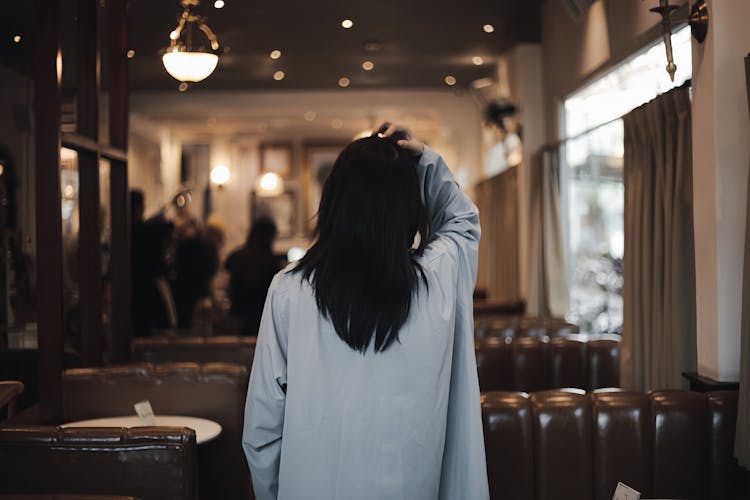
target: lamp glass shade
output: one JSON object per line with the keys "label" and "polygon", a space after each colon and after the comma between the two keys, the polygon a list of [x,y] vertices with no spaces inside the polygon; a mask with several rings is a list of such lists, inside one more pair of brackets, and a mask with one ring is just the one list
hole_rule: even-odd
{"label": "lamp glass shade", "polygon": [[170,75],[181,82],[199,82],[210,76],[216,67],[218,62],[218,55],[204,52],[171,51],[166,53],[161,57],[165,68]]}

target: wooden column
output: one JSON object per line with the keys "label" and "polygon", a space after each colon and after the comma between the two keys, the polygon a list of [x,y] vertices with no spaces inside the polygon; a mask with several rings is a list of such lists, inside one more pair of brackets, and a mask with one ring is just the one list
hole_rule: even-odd
{"label": "wooden column", "polygon": [[39,381],[40,403],[43,412],[57,412],[61,405],[61,379],[63,352],[63,311],[61,195],[60,188],[60,84],[57,73],[56,64],[59,49],[58,36],[59,1],[36,0],[34,7],[34,92],[35,144],[35,187],[37,287],[38,300],[37,313],[39,362]]}
{"label": "wooden column", "polygon": [[[111,239],[112,299],[112,362],[117,363],[128,362],[130,353],[131,326],[130,239],[130,222],[127,168],[127,162],[122,160],[112,160],[111,164],[110,183],[111,217],[112,235]],[[128,117],[128,79],[126,54],[128,49],[126,0],[110,0],[109,31],[111,38],[109,114],[110,128],[110,141],[112,146],[123,151],[127,151]]]}
{"label": "wooden column", "polygon": [[[83,363],[88,366],[95,366],[101,364],[102,311],[101,235],[99,167],[99,156],[97,152],[79,150],[78,159],[79,181],[79,213],[80,221],[79,244],[79,267],[80,319]],[[98,0],[78,0],[78,62],[77,130],[78,134],[97,142],[99,134],[99,115],[98,111],[100,88],[99,16]]]}

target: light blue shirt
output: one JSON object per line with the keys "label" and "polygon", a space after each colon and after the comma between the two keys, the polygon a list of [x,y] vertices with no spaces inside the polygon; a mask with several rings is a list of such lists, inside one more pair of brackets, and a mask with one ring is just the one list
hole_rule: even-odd
{"label": "light blue shirt", "polygon": [[419,260],[427,276],[428,288],[421,284],[397,342],[378,354],[370,348],[365,355],[354,351],[338,337],[331,323],[319,313],[312,287],[297,273],[281,272],[274,278],[265,303],[247,395],[243,441],[257,500],[489,500],[473,333],[472,293],[476,277],[480,228],[477,208],[456,184],[443,159],[426,147],[417,167],[433,236]]}

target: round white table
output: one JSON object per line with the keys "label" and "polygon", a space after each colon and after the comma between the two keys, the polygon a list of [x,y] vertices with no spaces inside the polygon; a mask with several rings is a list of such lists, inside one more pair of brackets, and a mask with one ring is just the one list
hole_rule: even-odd
{"label": "round white table", "polygon": [[[195,417],[175,415],[156,415],[154,418],[154,426],[163,426],[186,427],[195,430],[196,434],[196,444],[202,444],[211,441],[220,435],[222,428],[220,424],[211,420]],[[143,427],[152,425],[144,423],[136,414],[131,416],[120,416],[92,419],[73,422],[62,424],[61,427]]]}

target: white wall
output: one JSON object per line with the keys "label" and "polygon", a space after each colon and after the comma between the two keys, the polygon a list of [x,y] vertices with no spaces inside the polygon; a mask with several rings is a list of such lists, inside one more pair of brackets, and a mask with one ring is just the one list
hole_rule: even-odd
{"label": "white wall", "polygon": [[709,0],[710,26],[707,39],[703,45],[693,42],[693,116],[694,219],[696,255],[698,369],[700,374],[717,380],[728,381],[739,379],[743,255],[745,242],[745,223],[748,163],[750,159],[750,134],[743,58],[750,50],[750,32],[747,28],[747,21],[750,17],[750,3],[745,0]]}

